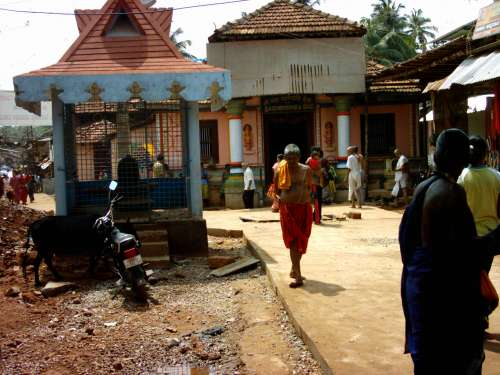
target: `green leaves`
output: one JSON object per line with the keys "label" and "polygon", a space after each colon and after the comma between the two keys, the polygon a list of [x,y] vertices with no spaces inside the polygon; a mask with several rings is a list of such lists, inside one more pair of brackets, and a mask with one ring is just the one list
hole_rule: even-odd
{"label": "green leaves", "polygon": [[192,44],[191,40],[183,40],[179,41],[178,39],[183,33],[183,32],[182,28],[177,28],[176,30],[172,32],[170,36],[170,40],[174,43],[175,46],[184,57],[191,60],[195,59],[195,56],[187,52],[187,48]]}
{"label": "green leaves", "polygon": [[360,23],[367,28],[367,33],[364,38],[367,57],[377,62],[387,66],[410,59],[416,55],[418,50],[425,51],[429,39],[434,38],[434,33],[437,29],[430,24],[432,20],[425,18],[421,9],[413,9],[409,16],[402,13],[406,7],[395,0],[379,0],[371,6],[373,6],[373,11],[370,18],[361,18]]}

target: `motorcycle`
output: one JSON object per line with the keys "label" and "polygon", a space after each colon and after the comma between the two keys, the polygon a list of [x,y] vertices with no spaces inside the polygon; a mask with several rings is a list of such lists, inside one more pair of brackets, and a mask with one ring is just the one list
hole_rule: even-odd
{"label": "motorcycle", "polygon": [[114,264],[115,271],[120,277],[119,284],[123,286],[129,285],[136,298],[142,301],[146,301],[148,296],[146,288],[147,280],[152,272],[144,270],[143,261],[139,251],[141,245],[134,235],[121,232],[115,225],[113,213],[113,209],[116,203],[123,199],[123,196],[117,195],[111,199],[111,193],[115,191],[118,185],[117,181],[112,181],[109,186],[109,208],[106,214],[96,220],[94,227],[99,233],[104,235],[104,250],[103,255],[111,257]]}

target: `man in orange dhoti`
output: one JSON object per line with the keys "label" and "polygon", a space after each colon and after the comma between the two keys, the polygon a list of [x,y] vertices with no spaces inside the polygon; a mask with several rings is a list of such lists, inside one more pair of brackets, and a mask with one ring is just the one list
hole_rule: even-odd
{"label": "man in orange dhoti", "polygon": [[295,288],[303,285],[303,278],[301,274],[300,263],[302,255],[306,253],[308,241],[311,231],[313,217],[311,203],[311,186],[312,180],[311,169],[307,166],[299,163],[300,154],[300,150],[295,144],[291,144],[285,147],[285,163],[280,163],[280,167],[274,177],[274,183],[277,188],[277,196],[280,202],[280,219],[284,243],[286,247],[290,249],[290,256],[292,265],[290,277],[296,281],[290,283],[290,287]]}

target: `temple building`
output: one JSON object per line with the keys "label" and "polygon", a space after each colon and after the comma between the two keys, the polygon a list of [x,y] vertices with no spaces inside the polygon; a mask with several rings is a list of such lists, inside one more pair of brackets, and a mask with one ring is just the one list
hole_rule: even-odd
{"label": "temple building", "polygon": [[[211,203],[234,208],[242,207],[241,192],[243,185],[238,175],[241,162],[249,163],[253,167],[259,193],[255,200],[263,199],[265,190],[272,178],[272,168],[277,154],[282,153],[286,144],[295,143],[301,148],[303,161],[308,157],[311,147],[317,145],[323,149],[325,157],[336,162],[340,174],[345,173],[346,150],[349,145],[359,145],[363,153],[368,153],[376,171],[381,168],[383,174],[386,160],[397,146],[408,156],[417,156],[417,148],[414,142],[417,119],[415,95],[422,91],[410,81],[394,81],[372,86],[366,83],[371,74],[384,68],[366,60],[363,38],[366,29],[355,22],[286,0],[275,0],[252,13],[216,29],[209,39],[207,50],[208,63],[231,71],[233,98],[220,113],[201,112],[202,121],[211,121],[211,133],[213,155],[204,155],[205,161],[213,167],[210,172]],[[224,202],[218,202],[220,186],[220,169],[226,164],[231,164],[232,176],[226,183]],[[346,193],[342,184],[337,199],[346,200]]]}

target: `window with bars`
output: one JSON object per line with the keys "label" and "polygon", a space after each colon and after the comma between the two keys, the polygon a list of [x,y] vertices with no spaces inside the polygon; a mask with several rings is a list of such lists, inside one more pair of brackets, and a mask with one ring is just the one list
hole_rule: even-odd
{"label": "window with bars", "polygon": [[[395,113],[385,113],[381,114],[368,114],[368,156],[381,156],[392,155],[393,152],[396,146],[395,141]],[[365,116],[363,113],[360,118],[361,124],[361,143],[363,153],[366,149],[365,140]]]}
{"label": "window with bars", "polygon": [[218,139],[218,130],[217,128],[218,124],[216,120],[201,120],[200,123],[200,144],[201,160],[203,163],[216,164],[219,162]]}

